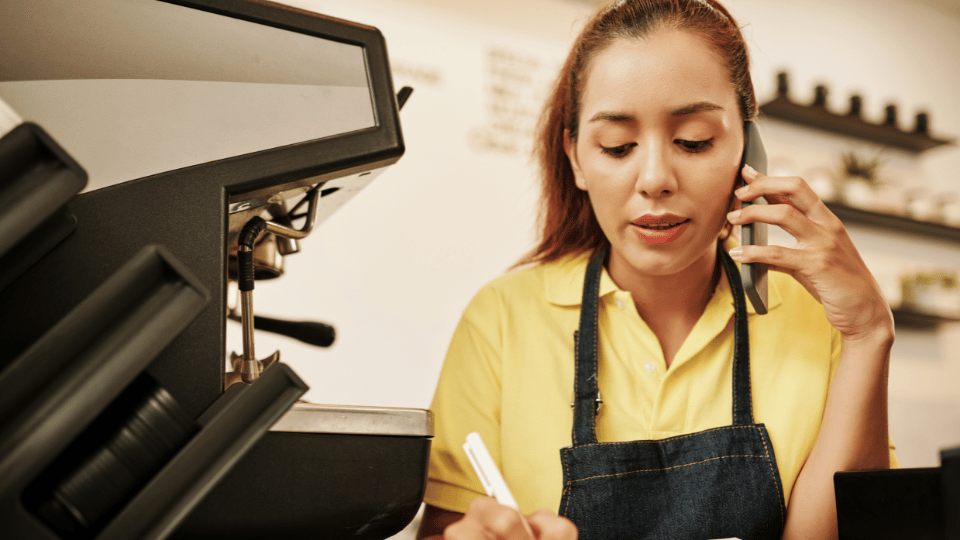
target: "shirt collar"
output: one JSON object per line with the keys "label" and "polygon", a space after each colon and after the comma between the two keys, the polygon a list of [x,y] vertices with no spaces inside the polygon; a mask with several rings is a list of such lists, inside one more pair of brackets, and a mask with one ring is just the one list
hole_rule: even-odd
{"label": "shirt collar", "polygon": [[[547,265],[545,277],[546,299],[555,305],[572,307],[581,305],[583,286],[587,264],[592,253],[586,252],[576,255],[569,256]],[[728,281],[725,276],[719,282],[714,295],[722,298],[723,305],[733,306],[733,299]],[[600,297],[620,291],[604,267],[602,274],[599,293]],[[781,304],[781,296],[775,281],[771,279],[768,282],[768,310],[772,310]],[[723,248],[728,251],[741,244],[732,236],[723,242]],[[747,299],[747,310],[749,314],[756,314],[756,310]]]}
{"label": "shirt collar", "polygon": [[[546,299],[555,305],[571,307],[580,305],[582,300],[583,288],[587,265],[592,252],[585,252],[580,254],[568,256],[545,266],[545,277]],[[613,293],[619,290],[604,266],[602,273],[599,293],[600,297]]]}

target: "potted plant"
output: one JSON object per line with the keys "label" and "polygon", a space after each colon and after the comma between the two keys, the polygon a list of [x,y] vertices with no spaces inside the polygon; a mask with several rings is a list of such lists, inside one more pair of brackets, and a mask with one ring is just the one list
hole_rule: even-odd
{"label": "potted plant", "polygon": [[901,276],[902,300],[904,306],[915,311],[953,318],[960,318],[960,287],[958,287],[958,275],[957,271],[940,270],[936,271],[919,272]]}
{"label": "potted plant", "polygon": [[876,190],[882,183],[878,175],[882,162],[879,155],[873,158],[865,158],[853,151],[841,153],[841,181],[843,202],[849,206],[865,209],[874,209],[876,197]]}

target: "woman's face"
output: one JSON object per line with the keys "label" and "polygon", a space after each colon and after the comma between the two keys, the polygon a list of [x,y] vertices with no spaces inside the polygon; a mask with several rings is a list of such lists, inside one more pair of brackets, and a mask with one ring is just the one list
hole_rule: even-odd
{"label": "woman's face", "polygon": [[608,268],[615,281],[630,279],[630,274],[669,275],[682,273],[698,261],[712,267],[716,240],[725,223],[743,149],[743,125],[733,85],[721,60],[700,38],[683,30],[665,29],[643,39],[620,39],[594,57],[589,65],[582,91],[578,139],[564,138],[578,188],[587,191],[599,224],[612,246]]}

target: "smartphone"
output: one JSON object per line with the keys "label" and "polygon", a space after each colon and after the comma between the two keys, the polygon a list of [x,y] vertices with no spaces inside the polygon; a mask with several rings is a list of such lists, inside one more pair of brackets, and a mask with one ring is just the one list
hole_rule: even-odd
{"label": "smartphone", "polygon": [[[767,278],[768,268],[766,263],[743,263],[741,267],[741,281],[746,295],[758,314],[766,314],[768,303],[768,283]],[[762,143],[757,125],[751,121],[746,121],[744,125],[745,141],[741,167],[741,171],[736,188],[747,184],[742,177],[742,169],[744,165],[749,165],[755,170],[763,174],[767,174],[767,157]],[[752,223],[741,226],[741,245],[767,245],[767,223]],[[746,208],[752,204],[767,204],[766,200],[761,197],[751,202],[742,202],[742,208]]]}

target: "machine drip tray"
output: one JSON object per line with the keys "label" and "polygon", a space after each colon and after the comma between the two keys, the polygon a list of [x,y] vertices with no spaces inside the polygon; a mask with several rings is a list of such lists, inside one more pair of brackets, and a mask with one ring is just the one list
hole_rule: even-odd
{"label": "machine drip tray", "polygon": [[431,412],[427,410],[352,406],[333,406],[296,403],[247,454],[243,457],[196,507],[170,538],[175,540],[314,539],[385,539],[398,533],[416,516],[423,498],[433,429]]}

